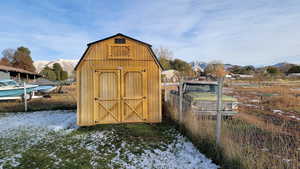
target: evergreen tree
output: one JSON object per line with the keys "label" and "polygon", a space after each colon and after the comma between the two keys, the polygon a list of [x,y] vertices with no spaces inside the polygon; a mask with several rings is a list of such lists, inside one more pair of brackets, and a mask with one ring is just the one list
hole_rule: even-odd
{"label": "evergreen tree", "polygon": [[62,71],[61,74],[61,78],[62,82],[63,80],[67,80],[68,78],[68,72],[66,71]]}
{"label": "evergreen tree", "polygon": [[46,78],[53,81],[57,80],[56,74],[52,69],[47,66],[39,73],[42,75]]}
{"label": "evergreen tree", "polygon": [[300,73],[300,66],[295,65],[293,66],[289,69],[287,73]]}
{"label": "evergreen tree", "polygon": [[30,55],[31,55],[31,53],[29,49],[21,46],[22,47],[17,48],[17,49],[14,54],[12,61],[12,66],[18,68],[19,68],[33,72],[37,71],[36,70],[33,64],[33,61]]}
{"label": "evergreen tree", "polygon": [[234,73],[235,74],[254,74],[256,70],[254,66],[250,65],[242,67],[240,66],[232,66],[234,67],[230,68],[230,72]]}
{"label": "evergreen tree", "polygon": [[179,59],[174,59],[176,60],[172,60],[171,59],[170,64],[171,69],[174,69],[180,72],[184,75],[192,75],[192,71],[193,73],[191,65],[184,61]]}
{"label": "evergreen tree", "polygon": [[172,69],[171,68],[170,63],[170,59],[169,61],[168,59],[163,57],[159,57],[158,59],[164,70]]}
{"label": "evergreen tree", "polygon": [[56,80],[61,81],[62,79],[62,72],[63,70],[60,64],[58,63],[54,63],[53,66],[53,71],[55,72],[56,76]]}
{"label": "evergreen tree", "polygon": [[280,73],[279,69],[275,67],[269,66],[270,67],[267,67],[266,71],[268,71],[266,72],[272,76],[278,75]]}
{"label": "evergreen tree", "polygon": [[63,70],[63,69],[59,63],[54,63],[52,69],[47,66],[39,73],[48,79],[54,81],[54,80],[61,81],[66,80],[68,77],[68,72]]}

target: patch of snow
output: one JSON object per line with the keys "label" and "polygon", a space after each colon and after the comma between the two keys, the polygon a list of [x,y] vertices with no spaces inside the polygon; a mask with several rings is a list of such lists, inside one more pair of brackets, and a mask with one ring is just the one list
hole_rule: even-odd
{"label": "patch of snow", "polygon": [[75,112],[69,111],[58,110],[56,111],[42,111],[27,113],[15,113],[5,117],[0,118],[0,132],[4,131],[4,130],[21,128],[26,127],[41,128],[39,127],[50,129],[56,131],[64,129],[73,129],[77,127],[76,124],[76,117]]}
{"label": "patch of snow", "polygon": [[248,107],[259,108],[259,106],[252,104],[240,104],[240,105]]}
{"label": "patch of snow", "polygon": [[[42,111],[26,113],[11,113],[1,114],[0,119],[0,142],[6,151],[4,152],[8,155],[4,159],[0,159],[0,169],[2,169],[5,163],[9,164],[13,166],[17,166],[20,164],[16,161],[21,157],[21,153],[24,152],[32,146],[38,144],[42,140],[50,142],[56,140],[57,136],[66,134],[73,130],[77,128],[76,123],[76,115],[74,111],[65,111],[60,110],[56,111]],[[2,138],[4,140],[12,140],[15,142],[13,144],[5,141],[1,142]],[[48,135],[52,131],[56,132],[56,135]]]}
{"label": "patch of snow", "polygon": [[[167,150],[162,151],[161,149],[147,150],[141,155],[136,155],[126,151],[126,156],[131,163],[124,162],[119,156],[120,154],[120,148],[117,152],[117,155],[112,161],[120,164],[126,168],[130,169],[141,168],[166,168],[173,169],[177,168],[206,169],[216,169],[220,167],[211,162],[212,161],[199,152],[195,146],[185,138],[181,136],[177,136],[177,137],[173,143],[169,144]],[[122,147],[125,147],[124,143],[122,143]]]}
{"label": "patch of snow", "polygon": [[17,159],[22,157],[21,154],[16,154],[10,157],[6,157],[2,159],[0,159],[0,169],[3,169],[3,165],[2,167],[1,163],[8,162],[14,167],[16,167],[21,163],[17,162]]}
{"label": "patch of snow", "polygon": [[285,114],[283,113],[286,113],[281,110],[273,110],[273,113],[278,113],[280,115]]}
{"label": "patch of snow", "polygon": [[[103,131],[95,131],[83,133],[72,136],[72,138],[81,141],[76,145],[71,144],[66,147],[71,152],[75,151],[79,147],[84,148],[92,154],[91,164],[96,168],[100,166],[97,161],[99,157],[113,154],[117,154],[110,163],[119,164],[123,168],[127,168],[131,169],[136,168],[166,168],[171,169],[175,168],[196,169],[216,169],[220,166],[215,165],[212,161],[199,152],[195,146],[188,140],[184,137],[178,134],[175,134],[173,142],[169,144],[163,143],[165,147],[164,149],[157,148],[153,149],[144,149],[144,147],[139,147],[134,144],[135,148],[145,150],[140,154],[135,154],[129,149],[134,147],[127,142],[123,141],[119,147],[112,143],[112,138],[117,137],[113,129],[112,131],[107,130]],[[21,154],[33,145],[37,144],[41,141],[46,142],[53,142],[60,136],[77,128],[76,123],[76,115],[74,111],[43,111],[28,113],[19,113],[9,114],[4,117],[0,117],[0,139],[15,138],[16,142],[12,145],[9,143],[3,145],[8,155],[5,159],[0,159],[0,169],[3,168],[3,163],[8,163],[14,166],[19,166],[18,159],[21,158]],[[58,165],[62,162],[55,152],[53,152],[48,156],[55,159],[55,164]],[[103,153],[99,148],[102,145],[111,147]],[[14,150],[12,146],[18,145],[20,148]],[[52,131],[56,134],[47,134]]]}
{"label": "patch of snow", "polygon": [[261,102],[259,101],[261,100],[253,99],[251,100],[250,101],[250,102],[257,103]]}
{"label": "patch of snow", "polygon": [[291,160],[292,159],[283,159],[284,162],[289,163]]}
{"label": "patch of snow", "polygon": [[300,120],[300,118],[299,118],[294,115],[292,115],[287,117],[292,118],[297,120]]}
{"label": "patch of snow", "polygon": [[53,158],[51,159],[55,159],[55,160],[54,164],[57,165],[59,165],[60,164],[62,160],[60,158],[59,159],[55,153],[51,153],[50,155],[49,153],[49,157]]}

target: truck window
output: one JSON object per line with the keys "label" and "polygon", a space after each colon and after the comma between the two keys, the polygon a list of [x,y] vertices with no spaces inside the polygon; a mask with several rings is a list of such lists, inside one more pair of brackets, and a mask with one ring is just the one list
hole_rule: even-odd
{"label": "truck window", "polygon": [[193,84],[195,85],[188,84],[186,87],[186,91],[189,92],[216,92],[216,85],[204,84]]}

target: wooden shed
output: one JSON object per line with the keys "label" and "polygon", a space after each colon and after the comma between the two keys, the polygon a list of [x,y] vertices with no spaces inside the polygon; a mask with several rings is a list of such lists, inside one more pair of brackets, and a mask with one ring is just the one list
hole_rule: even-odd
{"label": "wooden shed", "polygon": [[141,122],[154,123],[161,122],[162,117],[161,108],[161,74],[162,68],[149,44],[119,33],[115,35],[90,43],[76,67],[77,89],[78,96],[77,103],[77,124],[80,126],[85,126],[98,124],[119,123]]}

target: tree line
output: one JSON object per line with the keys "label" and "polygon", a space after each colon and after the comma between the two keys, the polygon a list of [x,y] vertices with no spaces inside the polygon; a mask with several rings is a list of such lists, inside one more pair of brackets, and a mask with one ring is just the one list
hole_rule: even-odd
{"label": "tree line", "polygon": [[[250,75],[260,76],[269,77],[267,76],[274,77],[280,77],[293,73],[300,73],[300,65],[291,64],[287,63],[281,63],[281,65],[279,66],[268,66],[257,68],[251,65],[244,66],[240,66],[236,65],[232,66],[230,65],[226,70],[226,72],[222,72],[222,74],[226,73]],[[197,73],[193,71],[191,64],[179,59],[173,59],[173,52],[167,48],[161,47],[154,50],[154,51],[161,65],[164,69],[164,70],[168,70],[173,69],[179,72],[181,76],[187,76],[191,77],[192,75],[194,78]],[[204,71],[198,75],[210,75],[211,73],[212,72],[216,72],[216,70],[225,70],[224,64],[220,62],[214,61],[207,65]]]}
{"label": "tree line", "polygon": [[39,73],[48,79],[54,81],[63,81],[67,79],[68,77],[68,72],[63,70],[63,69],[59,63],[54,63],[52,68],[48,67],[49,66],[44,67],[44,69]]}
{"label": "tree line", "polygon": [[[0,65],[10,66],[11,67],[23,69],[32,72],[36,72],[36,69],[33,63],[32,57],[31,56],[31,52],[28,48],[21,46],[16,49],[4,49],[2,52],[2,57],[0,60]],[[68,77],[68,72],[63,70],[63,69],[59,63],[55,63],[51,68],[47,66],[40,72],[41,75],[46,78],[53,81],[62,81],[67,79]]]}
{"label": "tree line", "polygon": [[194,75],[194,73],[192,69],[192,66],[188,63],[180,59],[173,59],[173,52],[166,48],[161,47],[154,50],[155,53],[158,57],[158,59],[160,63],[164,70],[174,69],[180,73],[180,75],[186,76],[190,76]]}
{"label": "tree line", "polygon": [[268,66],[259,68],[255,68],[255,67],[251,65],[245,66],[235,66],[231,67],[228,71],[235,74],[245,74],[252,75],[260,73],[262,73],[266,75],[276,76],[283,75],[287,75],[293,73],[300,73],[300,66],[298,65],[292,64],[288,64],[286,63],[279,67],[273,66]]}
{"label": "tree line", "polygon": [[2,54],[3,56],[0,61],[0,65],[11,66],[13,67],[22,69],[27,70],[31,72],[35,72],[36,70],[36,69],[33,64],[33,61],[31,57],[31,51],[27,48],[22,46],[15,49],[7,49],[3,50]]}

